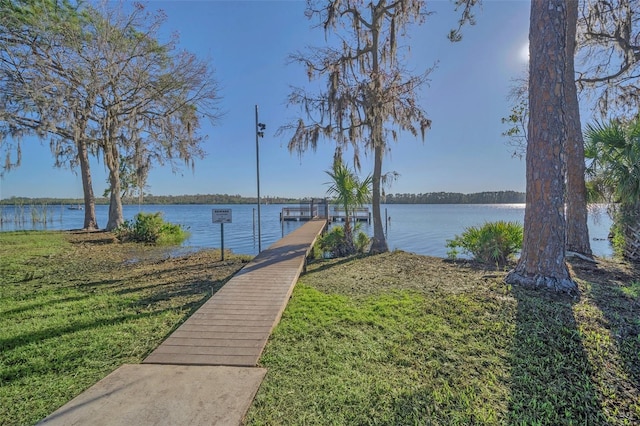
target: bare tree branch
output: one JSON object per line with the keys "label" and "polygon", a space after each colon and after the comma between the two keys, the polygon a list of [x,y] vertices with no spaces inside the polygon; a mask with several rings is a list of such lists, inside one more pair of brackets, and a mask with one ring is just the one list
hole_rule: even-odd
{"label": "bare tree branch", "polygon": [[599,112],[603,117],[614,111],[618,116],[627,116],[640,107],[640,97],[637,91],[640,72],[640,0],[586,0],[581,3],[580,17],[578,21],[578,32],[576,64],[579,89],[597,102]]}

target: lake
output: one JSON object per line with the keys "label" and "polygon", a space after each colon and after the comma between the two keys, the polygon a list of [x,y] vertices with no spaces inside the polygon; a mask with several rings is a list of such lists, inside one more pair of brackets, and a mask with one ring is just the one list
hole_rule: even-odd
{"label": "lake", "polygon": [[[386,229],[387,240],[390,250],[398,249],[419,254],[441,257],[447,257],[446,241],[462,233],[465,228],[499,220],[523,222],[525,204],[463,205],[437,204],[419,205],[393,204],[382,206],[382,216],[388,218]],[[161,212],[166,221],[179,224],[189,230],[191,236],[182,246],[181,251],[190,251],[205,248],[219,248],[221,241],[221,224],[212,224],[212,208],[227,208],[232,210],[232,223],[224,224],[224,246],[235,253],[254,255],[258,253],[257,220],[257,206],[250,205],[124,205],[123,210],[125,219],[133,219],[138,212]],[[10,231],[18,229],[57,230],[79,229],[83,224],[84,211],[69,209],[65,206],[50,206],[46,208],[47,224],[32,224],[30,207],[16,208],[9,206],[0,206],[0,231]],[[283,207],[299,207],[299,205],[261,205],[261,245],[264,249],[305,222],[288,222],[280,223],[279,216]],[[611,222],[604,205],[591,206],[588,223],[592,249],[595,255],[605,257],[612,256],[612,249],[607,239]],[[99,204],[96,208],[98,224],[104,228],[108,217],[108,206]],[[371,224],[361,223],[361,230],[371,235],[373,231]],[[17,223],[15,218],[25,218],[25,222]],[[37,207],[37,215],[41,216],[42,207]]]}

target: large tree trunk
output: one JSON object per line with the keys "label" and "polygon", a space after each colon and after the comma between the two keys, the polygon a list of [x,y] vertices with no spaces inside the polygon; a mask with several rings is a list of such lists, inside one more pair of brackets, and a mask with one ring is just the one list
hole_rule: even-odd
{"label": "large tree trunk", "polygon": [[587,211],[587,193],[585,183],[585,169],[584,146],[575,78],[574,61],[576,38],[576,29],[578,14],[578,0],[569,0],[566,2],[567,8],[567,19],[566,56],[567,66],[565,82],[567,138],[566,148],[567,174],[566,181],[567,185],[566,232],[566,249],[590,257],[592,256],[587,223],[588,216]]}
{"label": "large tree trunk", "polygon": [[565,227],[564,204],[565,177],[564,168],[564,145],[566,138],[566,104],[563,86],[566,82],[566,35],[567,13],[565,0],[533,0],[531,8],[530,33],[530,82],[529,87],[530,115],[528,127],[529,140],[527,150],[526,179],[527,177],[523,249],[518,263],[505,279],[508,283],[550,288],[559,291],[573,292],[577,286],[571,279],[565,260]]}
{"label": "large tree trunk", "polygon": [[348,203],[346,203],[343,205],[345,216],[344,228],[345,244],[344,251],[342,255],[346,256],[354,254],[356,251],[354,243],[354,236],[353,238],[354,231],[352,226],[351,221],[352,212],[350,211]]}
{"label": "large tree trunk", "polygon": [[[113,231],[124,222],[122,210],[122,205],[119,193],[112,189],[110,195],[109,217],[106,229],[108,231]],[[110,171],[110,182],[113,182],[112,175]],[[119,183],[115,185],[119,188]],[[112,183],[112,188],[114,184]]]}
{"label": "large tree trunk", "polygon": [[381,202],[381,189],[382,161],[384,154],[384,147],[380,144],[376,144],[374,152],[375,157],[374,162],[374,169],[372,177],[372,215],[374,231],[370,253],[375,254],[386,252],[388,251],[388,247],[384,233],[384,230],[381,217],[381,210],[380,206]]}
{"label": "large tree trunk", "polygon": [[105,162],[109,170],[110,194],[109,216],[106,228],[107,231],[111,231],[115,229],[124,222],[122,208],[121,195],[121,188],[119,170],[119,154],[116,146],[111,143],[105,151]]}
{"label": "large tree trunk", "polygon": [[86,143],[84,140],[79,140],[76,145],[78,150],[78,156],[83,187],[84,203],[84,222],[83,229],[88,230],[95,230],[99,229],[96,217],[95,208],[95,198],[92,185],[92,180]]}
{"label": "large tree trunk", "polygon": [[[371,127],[371,136],[373,144],[374,158],[374,170],[372,176],[372,216],[374,233],[370,250],[370,254],[374,254],[383,253],[388,251],[388,247],[384,233],[384,229],[382,224],[380,207],[381,201],[381,191],[382,163],[385,152],[385,143],[383,131],[383,115],[380,106],[382,101],[377,98],[382,92],[382,85],[379,60],[378,56],[380,32],[384,11],[372,6],[372,26],[371,30],[372,40],[372,77],[374,86],[371,109],[372,124]],[[378,5],[383,5],[381,1]]]}
{"label": "large tree trunk", "polygon": [[84,102],[84,108],[75,111],[77,125],[74,136],[80,168],[83,187],[84,205],[84,211],[85,215],[83,228],[87,230],[95,230],[99,229],[95,211],[95,196],[93,190],[92,178],[91,174],[86,137],[86,131],[90,113],[94,105],[96,96],[90,92]]}

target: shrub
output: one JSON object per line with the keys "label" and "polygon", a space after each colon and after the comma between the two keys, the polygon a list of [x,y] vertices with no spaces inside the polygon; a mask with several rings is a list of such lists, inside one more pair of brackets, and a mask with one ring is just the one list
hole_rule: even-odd
{"label": "shrub", "polygon": [[141,213],[136,214],[134,221],[126,221],[114,231],[118,240],[122,242],[130,241],[151,244],[165,245],[180,244],[189,237],[189,233],[179,225],[168,223],[163,220],[160,212],[154,213]]}
{"label": "shrub", "polygon": [[355,244],[357,252],[359,253],[363,253],[367,250],[369,246],[371,241],[368,235],[363,232],[360,231],[356,236]]}
{"label": "shrub", "polygon": [[624,224],[615,222],[611,225],[609,236],[609,240],[613,249],[614,254],[617,256],[623,257],[626,244],[624,234]]}
{"label": "shrub", "polygon": [[319,239],[319,246],[324,252],[328,252],[333,257],[342,257],[351,253],[349,245],[345,237],[344,228],[341,226],[335,226],[328,232]]}
{"label": "shrub", "polygon": [[319,240],[318,238],[312,248],[312,249],[307,257],[307,260],[313,260],[322,259],[324,254],[322,249],[321,249],[319,244]]}
{"label": "shrub", "polygon": [[509,261],[521,250],[523,241],[523,226],[517,222],[498,221],[496,222],[487,222],[481,227],[470,227],[465,229],[461,236],[456,235],[453,240],[447,240],[448,256],[455,259],[459,253],[458,249],[460,249],[465,253],[473,256],[474,259],[486,263],[496,263],[500,265],[504,265]]}
{"label": "shrub", "polygon": [[319,239],[318,244],[321,250],[329,253],[331,257],[343,257],[352,255],[356,253],[363,253],[368,247],[370,240],[368,236],[363,232],[358,232],[354,242],[347,241],[344,231],[344,227],[340,226],[334,226],[331,230]]}

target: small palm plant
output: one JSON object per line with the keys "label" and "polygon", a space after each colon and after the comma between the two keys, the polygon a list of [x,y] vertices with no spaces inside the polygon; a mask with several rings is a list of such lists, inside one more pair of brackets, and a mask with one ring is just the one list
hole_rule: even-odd
{"label": "small palm plant", "polygon": [[327,183],[330,185],[327,193],[334,197],[334,201],[344,209],[346,218],[344,226],[344,248],[343,253],[346,255],[356,253],[356,247],[354,243],[353,230],[350,221],[351,214],[355,209],[360,207],[370,201],[372,179],[370,175],[361,181],[355,173],[351,170],[338,158],[334,163],[332,170],[325,172],[331,177],[332,181]]}
{"label": "small palm plant", "polygon": [[640,116],[635,119],[626,123],[612,119],[608,124],[598,123],[588,125],[585,134],[585,156],[590,162],[587,168],[587,176],[589,180],[589,186],[598,198],[611,204],[612,212],[614,241],[621,242],[616,249],[626,257],[635,260],[640,260]]}
{"label": "small palm plant", "polygon": [[523,242],[523,225],[517,222],[498,221],[496,222],[488,222],[479,227],[472,226],[465,229],[461,235],[456,235],[454,239],[447,240],[448,254],[450,258],[455,259],[459,253],[458,249],[461,249],[464,253],[472,255],[474,259],[484,263],[494,263],[500,266],[506,265],[508,262],[513,261],[516,254],[521,250]]}

